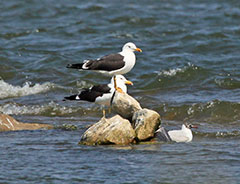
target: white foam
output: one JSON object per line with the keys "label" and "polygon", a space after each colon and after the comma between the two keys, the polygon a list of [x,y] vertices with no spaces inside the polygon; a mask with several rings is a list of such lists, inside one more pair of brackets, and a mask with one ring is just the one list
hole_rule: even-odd
{"label": "white foam", "polygon": [[0,106],[0,112],[11,115],[43,115],[47,116],[64,115],[74,113],[79,111],[79,108],[74,108],[62,106],[54,102],[49,102],[49,103],[41,105],[22,105],[15,103],[8,103],[1,105]]}
{"label": "white foam", "polygon": [[0,99],[8,98],[13,97],[17,97],[29,95],[45,92],[49,91],[50,90],[56,86],[52,83],[48,82],[42,84],[38,84],[38,83],[32,86],[30,82],[26,82],[22,87],[20,86],[14,86],[5,82],[6,81],[0,80]]}
{"label": "white foam", "polygon": [[159,71],[159,75],[171,76],[175,76],[178,72],[183,72],[187,69],[185,68],[175,68],[177,69],[164,70],[160,72]]}
{"label": "white foam", "polygon": [[158,75],[173,76],[174,76],[178,73],[182,73],[186,71],[187,69],[192,68],[193,70],[197,70],[198,68],[199,67],[192,65],[194,64],[188,63],[188,66],[184,66],[183,68],[177,68],[166,70],[165,70],[158,72]]}

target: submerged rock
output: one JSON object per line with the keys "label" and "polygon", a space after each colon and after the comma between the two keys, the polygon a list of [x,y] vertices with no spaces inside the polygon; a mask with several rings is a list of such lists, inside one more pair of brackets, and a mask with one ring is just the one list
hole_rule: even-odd
{"label": "submerged rock", "polygon": [[56,128],[54,129],[59,129],[67,131],[74,131],[78,129],[79,128],[75,125],[69,124],[63,124],[59,126],[54,127]]}
{"label": "submerged rock", "polygon": [[135,132],[132,127],[130,122],[127,120],[118,115],[115,115],[114,117],[107,119],[104,117],[98,122],[85,131],[85,132],[82,136],[80,141],[79,144],[92,145],[112,144],[125,145],[129,144],[133,142],[136,136]]}
{"label": "submerged rock", "polygon": [[155,136],[155,132],[158,128],[161,122],[160,117],[160,115],[156,112],[152,110],[147,109],[143,109],[134,113],[132,120],[132,121],[138,140],[147,140]]}
{"label": "submerged rock", "polygon": [[0,114],[0,132],[7,131],[25,130],[29,130],[46,129],[51,129],[54,127],[51,125],[45,124],[29,123],[25,123],[19,122],[12,117],[8,115],[4,114]]}
{"label": "submerged rock", "polygon": [[134,113],[135,112],[142,109],[138,101],[136,100],[132,97],[126,93],[120,93],[116,91],[115,95],[112,102],[112,108],[116,113],[120,115],[124,118],[131,120]]}

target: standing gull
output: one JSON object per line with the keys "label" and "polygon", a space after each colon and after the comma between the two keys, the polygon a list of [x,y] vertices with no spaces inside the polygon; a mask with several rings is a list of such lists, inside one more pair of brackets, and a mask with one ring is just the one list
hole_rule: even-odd
{"label": "standing gull", "polygon": [[197,128],[197,126],[190,124],[183,124],[181,130],[176,130],[166,131],[164,127],[160,127],[156,132],[157,133],[157,137],[161,140],[166,141],[185,142],[189,142],[192,141],[193,137],[191,129],[193,128]]}
{"label": "standing gull", "polygon": [[[112,77],[111,82],[108,84],[96,85],[89,88],[86,88],[78,94],[66,97],[63,98],[66,100],[83,101],[94,102],[101,105],[106,106],[110,106],[112,98],[112,95],[113,97],[115,91],[114,84],[114,77]],[[126,93],[127,92],[127,88],[126,84],[129,85],[133,85],[133,83],[125,78],[123,75],[116,75],[116,80],[118,84],[118,86],[117,87],[121,89],[121,91]],[[105,112],[103,109],[103,114],[105,117]]]}
{"label": "standing gull", "polygon": [[[131,42],[127,42],[122,48],[122,51],[118,53],[104,56],[95,60],[84,60],[83,63],[72,64],[68,64],[66,68],[71,68],[83,70],[89,70],[105,74],[112,76],[124,74],[129,72],[134,66],[136,61],[136,57],[134,53],[134,51],[142,52],[141,48],[137,48],[135,44]],[[113,77],[115,90],[118,90],[115,77]]]}

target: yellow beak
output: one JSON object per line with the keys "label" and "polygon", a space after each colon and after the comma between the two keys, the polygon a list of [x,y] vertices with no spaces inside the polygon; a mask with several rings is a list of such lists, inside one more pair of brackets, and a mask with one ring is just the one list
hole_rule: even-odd
{"label": "yellow beak", "polygon": [[128,80],[124,82],[126,83],[124,84],[128,85],[132,85],[134,84],[130,81]]}
{"label": "yellow beak", "polygon": [[135,51],[142,52],[142,50],[140,48],[136,48]]}

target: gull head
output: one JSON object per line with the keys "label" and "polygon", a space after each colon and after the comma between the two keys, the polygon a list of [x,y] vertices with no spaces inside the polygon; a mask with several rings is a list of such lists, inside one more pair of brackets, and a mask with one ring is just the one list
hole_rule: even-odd
{"label": "gull head", "polygon": [[189,129],[195,128],[199,128],[195,125],[193,125],[191,124],[185,123],[184,126]]}
{"label": "gull head", "polygon": [[[116,76],[116,81],[117,87],[122,89],[124,91],[122,92],[127,92],[127,86],[125,85],[133,85],[133,83],[125,78],[123,75],[116,75],[115,78]],[[114,75],[111,80],[111,85],[114,86]]]}
{"label": "gull head", "polygon": [[135,44],[131,42],[126,43],[123,47],[122,50],[123,51],[129,51],[133,52],[136,51],[141,52],[143,51],[139,48],[137,48]]}
{"label": "gull head", "polygon": [[[117,85],[133,85],[133,83],[125,78],[123,75],[117,75],[115,76],[116,78]],[[111,84],[114,84],[114,75],[111,80]]]}

